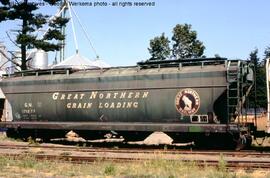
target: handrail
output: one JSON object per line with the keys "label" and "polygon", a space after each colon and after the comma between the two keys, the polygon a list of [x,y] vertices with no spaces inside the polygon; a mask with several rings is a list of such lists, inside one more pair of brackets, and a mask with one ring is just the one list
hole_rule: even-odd
{"label": "handrail", "polygon": [[45,74],[62,73],[71,73],[72,69],[73,68],[56,68],[54,69],[45,69],[29,70],[23,70],[25,71],[16,72],[13,74],[4,74],[3,77],[11,77],[26,76],[33,75],[34,77],[34,75],[38,76],[38,74]]}
{"label": "handrail", "polygon": [[190,58],[188,59],[184,59],[166,60],[149,60],[142,62],[138,62],[137,65],[142,68],[162,68],[167,67],[192,66],[199,66],[203,67],[206,65],[226,64],[227,60],[227,58]]}

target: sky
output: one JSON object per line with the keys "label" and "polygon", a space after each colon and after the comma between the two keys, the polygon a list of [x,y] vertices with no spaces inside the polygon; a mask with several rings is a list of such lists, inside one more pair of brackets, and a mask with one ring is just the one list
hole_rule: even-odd
{"label": "sky", "polygon": [[[215,54],[231,59],[247,59],[250,52],[256,48],[259,50],[259,57],[262,58],[265,48],[270,45],[270,16],[269,12],[270,0],[260,0],[256,1],[252,0],[186,0],[130,0],[126,1],[122,0],[69,0],[73,2],[91,2],[93,6],[72,6],[91,39],[91,41],[100,58],[112,66],[123,66],[136,65],[137,62],[147,60],[150,56],[148,50],[150,38],[151,39],[164,33],[170,40],[172,36],[172,29],[178,24],[191,24],[193,29],[197,32],[198,38],[206,46],[205,55],[212,58]],[[74,14],[73,16],[76,34],[80,54],[90,59],[95,59],[96,57]],[[0,23],[0,41],[4,42],[9,50],[15,50],[15,48],[6,36],[6,31],[18,28],[18,22],[9,22]],[[65,56],[68,57],[75,54],[75,48],[71,25],[70,21],[67,27],[66,51]],[[58,7],[44,6],[40,6],[40,11],[49,14],[55,14]],[[148,7],[146,6],[142,7],[134,6],[134,2],[154,2],[154,6]],[[130,2],[132,6],[121,7],[120,2]],[[51,63],[56,53],[50,53],[50,61]],[[112,2],[118,2],[118,6],[112,6]],[[94,7],[95,2],[100,3],[98,4]]]}

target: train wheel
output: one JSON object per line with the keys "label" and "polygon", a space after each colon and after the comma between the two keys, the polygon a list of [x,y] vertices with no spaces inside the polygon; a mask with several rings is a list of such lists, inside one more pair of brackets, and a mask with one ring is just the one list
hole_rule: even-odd
{"label": "train wheel", "polygon": [[65,134],[65,131],[59,130],[53,130],[53,131],[45,129],[23,129],[17,128],[19,129],[8,129],[6,133],[8,137],[16,139],[22,139],[23,141],[27,141],[32,140],[36,141],[37,138],[43,141],[44,142],[48,142],[53,138],[64,138]]}
{"label": "train wheel", "polygon": [[234,138],[231,134],[215,133],[165,133],[167,134],[172,138],[174,143],[189,143],[193,142],[194,143],[196,148],[201,149],[235,149],[236,142]]}
{"label": "train wheel", "polygon": [[230,134],[211,134],[208,136],[203,136],[204,140],[202,139],[198,140],[197,138],[195,141],[195,143],[196,147],[201,148],[221,149],[230,149],[234,150],[236,146],[237,142],[235,140],[234,136]]}
{"label": "train wheel", "polygon": [[19,135],[20,136],[18,137],[24,141],[29,141],[31,142],[36,140],[37,136],[37,130],[33,129],[20,129],[18,131]]}
{"label": "train wheel", "polygon": [[23,141],[27,141],[29,137],[34,138],[35,138],[35,134],[36,135],[34,130],[28,129],[24,129],[16,128],[18,129],[9,128],[6,132],[7,137],[13,138],[16,139],[22,139]]}
{"label": "train wheel", "polygon": [[8,130],[6,132],[7,137],[16,139],[19,138],[19,134],[17,130],[12,128],[8,128]]}
{"label": "train wheel", "polygon": [[239,138],[237,143],[236,150],[238,150],[247,149],[251,147],[252,141],[252,137],[248,134],[243,134],[243,135],[241,134]]}

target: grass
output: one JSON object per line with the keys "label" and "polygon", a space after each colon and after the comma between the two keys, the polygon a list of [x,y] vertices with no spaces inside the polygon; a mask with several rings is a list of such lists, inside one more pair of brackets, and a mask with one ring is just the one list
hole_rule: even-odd
{"label": "grass", "polygon": [[233,172],[228,171],[225,167],[226,164],[221,155],[219,168],[208,167],[210,166],[199,167],[193,162],[170,161],[157,158],[154,160],[148,161],[121,163],[110,162],[101,160],[91,163],[80,164],[64,163],[59,161],[37,160],[30,154],[22,157],[6,157],[0,156],[0,177],[71,177],[107,177],[148,178],[164,177],[167,178],[176,178],[180,177],[189,178],[197,177],[216,178],[229,178],[240,177],[244,178],[253,177],[270,177],[270,172],[256,172],[248,173],[243,171]]}

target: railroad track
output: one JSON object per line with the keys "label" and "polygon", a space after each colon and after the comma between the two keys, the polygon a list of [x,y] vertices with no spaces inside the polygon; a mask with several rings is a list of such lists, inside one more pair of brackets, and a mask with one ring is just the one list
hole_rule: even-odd
{"label": "railroad track", "polygon": [[150,153],[171,154],[183,154],[198,155],[196,154],[205,155],[219,155],[228,156],[243,157],[247,156],[251,157],[259,157],[270,158],[270,152],[266,152],[260,151],[260,152],[253,150],[230,151],[226,150],[204,150],[182,149],[177,150],[157,149],[148,149],[138,148],[134,149],[126,148],[110,148],[82,147],[72,146],[52,145],[48,145],[22,144],[17,145],[11,144],[0,144],[0,149],[4,148],[13,149],[23,149],[36,148],[51,149],[65,151],[74,151],[87,152],[91,153],[92,152],[101,153],[105,152],[110,153],[146,153],[144,154]]}
{"label": "railroad track", "polygon": [[191,150],[175,150],[153,149],[148,149],[104,148],[94,148],[70,146],[52,145],[37,145],[15,144],[0,144],[0,155],[16,157],[20,158],[22,154],[23,155],[29,155],[33,156],[38,159],[43,159],[67,161],[77,163],[92,162],[98,160],[103,160],[119,162],[128,161],[144,161],[160,159],[164,160],[168,160],[188,162],[195,162],[199,166],[219,166],[220,162],[224,162],[227,168],[233,169],[237,168],[250,169],[270,169],[270,152],[257,152],[253,150],[247,150],[238,152],[232,151],[225,151],[219,150],[215,151]]}

